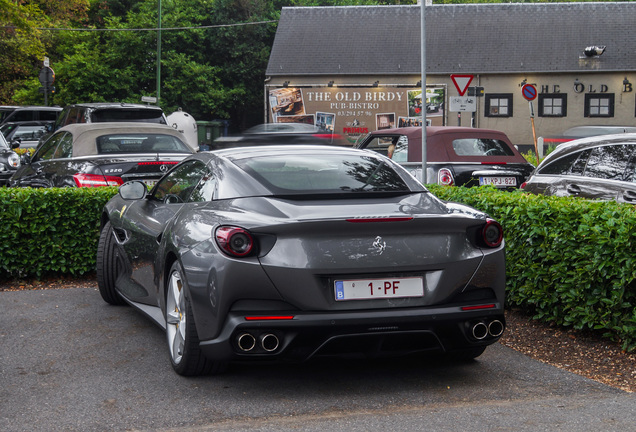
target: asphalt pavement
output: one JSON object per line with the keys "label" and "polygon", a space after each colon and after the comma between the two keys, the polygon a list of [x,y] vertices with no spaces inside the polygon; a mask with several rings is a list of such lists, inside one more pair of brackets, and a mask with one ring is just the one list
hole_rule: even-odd
{"label": "asphalt pavement", "polygon": [[103,302],[95,287],[36,291],[0,292],[0,431],[287,431],[464,431],[636,431],[636,396],[533,360],[502,345],[493,345],[477,361],[461,364],[441,364],[420,359],[344,360],[318,360],[302,364],[235,364],[224,375],[193,378],[180,377],[171,370],[163,331],[130,307],[112,307]]}

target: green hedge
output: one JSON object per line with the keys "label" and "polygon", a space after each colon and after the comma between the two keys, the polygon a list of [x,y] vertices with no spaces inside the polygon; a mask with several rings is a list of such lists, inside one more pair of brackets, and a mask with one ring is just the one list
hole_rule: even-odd
{"label": "green hedge", "polygon": [[520,307],[534,314],[536,319],[581,329],[601,330],[605,335],[621,342],[626,351],[636,350],[636,266],[636,211],[633,205],[579,199],[530,195],[522,192],[504,193],[491,188],[460,188],[429,185],[429,189],[441,199],[464,203],[486,212],[499,221],[505,229],[507,273],[507,301],[510,306]]}
{"label": "green hedge", "polygon": [[[575,328],[600,330],[607,336],[622,342],[624,350],[633,351],[636,347],[636,259],[631,242],[636,239],[636,212],[633,206],[625,204],[529,195],[519,192],[508,193],[489,188],[463,188],[429,185],[429,189],[442,199],[465,203],[488,213],[504,226],[506,243],[508,306],[520,307],[534,314],[537,319]],[[0,188],[0,279],[12,277],[42,276],[48,273],[80,275],[94,271],[99,228],[99,215],[104,205],[118,190],[114,188],[27,189]]]}
{"label": "green hedge", "polygon": [[68,188],[60,189],[0,188],[0,280],[12,277],[42,276],[48,273],[62,273],[79,275],[94,271],[96,264],[96,246],[99,235],[99,216],[104,205],[118,190],[114,187],[107,188]]}

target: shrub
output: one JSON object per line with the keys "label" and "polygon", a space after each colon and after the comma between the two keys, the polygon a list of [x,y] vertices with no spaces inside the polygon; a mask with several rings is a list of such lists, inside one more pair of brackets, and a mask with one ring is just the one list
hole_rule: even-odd
{"label": "shrub", "polygon": [[113,187],[107,188],[66,188],[62,189],[0,188],[0,274],[0,278],[34,276],[40,277],[47,273],[64,273],[79,275],[94,271],[97,240],[99,236],[99,216],[104,205],[118,190]]}
{"label": "shrub", "polygon": [[430,185],[429,189],[442,199],[464,203],[486,212],[499,221],[505,229],[507,274],[507,303],[534,313],[536,319],[579,329],[602,330],[605,335],[621,341],[625,350],[632,351],[636,348],[636,262],[632,241],[636,241],[636,211],[632,205],[570,198],[530,195],[519,191],[504,193],[491,188],[458,188]]}

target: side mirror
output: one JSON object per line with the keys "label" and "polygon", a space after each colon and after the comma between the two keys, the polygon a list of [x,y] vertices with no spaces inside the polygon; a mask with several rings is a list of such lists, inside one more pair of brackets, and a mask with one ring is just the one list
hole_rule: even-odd
{"label": "side mirror", "polygon": [[12,140],[10,144],[12,150],[13,149],[18,148],[20,145],[22,141],[21,138],[16,138]]}
{"label": "side mirror", "polygon": [[140,181],[131,181],[124,184],[119,187],[119,195],[125,200],[139,200],[144,198],[147,194],[147,188],[146,184]]}

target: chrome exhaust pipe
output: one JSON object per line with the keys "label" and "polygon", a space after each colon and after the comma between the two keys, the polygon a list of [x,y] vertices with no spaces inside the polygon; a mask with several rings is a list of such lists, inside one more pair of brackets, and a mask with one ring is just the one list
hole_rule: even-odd
{"label": "chrome exhaust pipe", "polygon": [[279,346],[279,340],[277,336],[273,334],[269,333],[261,336],[260,341],[262,347],[265,351],[270,352],[275,351]]}
{"label": "chrome exhaust pipe", "polygon": [[244,352],[248,352],[254,349],[256,345],[256,338],[252,334],[248,333],[241,333],[237,338],[237,344],[240,349]]}
{"label": "chrome exhaust pipe", "polygon": [[488,331],[489,335],[493,337],[497,337],[502,335],[504,331],[504,325],[501,321],[497,320],[493,320],[488,326]]}
{"label": "chrome exhaust pipe", "polygon": [[485,339],[488,335],[488,328],[485,323],[481,322],[479,322],[472,327],[472,334],[475,339],[480,340]]}

